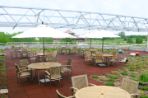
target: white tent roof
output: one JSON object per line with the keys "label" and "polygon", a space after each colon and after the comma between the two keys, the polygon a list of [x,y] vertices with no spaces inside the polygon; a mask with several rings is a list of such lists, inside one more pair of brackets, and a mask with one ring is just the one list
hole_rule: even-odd
{"label": "white tent roof", "polygon": [[86,32],[80,35],[79,34],[79,38],[107,38],[105,37],[110,38],[119,37],[119,36],[110,31],[100,30],[101,31],[97,30],[91,30],[88,32]]}
{"label": "white tent roof", "polygon": [[44,37],[59,38],[75,38],[75,37],[67,33],[65,33],[59,30],[49,27],[45,25],[40,25],[40,26],[27,30],[22,33],[15,36],[12,38],[25,38],[40,37]]}

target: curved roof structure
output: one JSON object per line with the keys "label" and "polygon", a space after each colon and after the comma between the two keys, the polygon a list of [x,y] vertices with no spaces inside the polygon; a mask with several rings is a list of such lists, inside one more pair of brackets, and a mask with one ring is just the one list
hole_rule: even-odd
{"label": "curved roof structure", "polygon": [[131,16],[114,15],[110,14],[106,14],[95,12],[87,12],[77,11],[63,10],[53,9],[35,8],[19,7],[1,6],[0,7],[0,27],[13,27],[11,28],[20,27],[33,27],[43,23],[41,22],[43,22],[51,27],[58,28],[63,28],[82,29],[105,29],[125,31],[137,31],[139,32],[148,31],[148,18],[135,17]]}

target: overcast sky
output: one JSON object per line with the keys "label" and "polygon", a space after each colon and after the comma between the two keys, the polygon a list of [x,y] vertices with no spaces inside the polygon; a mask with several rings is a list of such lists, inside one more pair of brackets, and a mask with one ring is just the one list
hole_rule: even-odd
{"label": "overcast sky", "polygon": [[44,8],[55,9],[72,10],[84,11],[97,12],[103,13],[116,14],[130,16],[134,16],[148,18],[148,0],[0,0],[0,5],[7,6],[12,6],[27,7]]}
{"label": "overcast sky", "polygon": [[16,6],[33,7],[56,9],[73,10],[87,11],[96,12],[104,13],[117,14],[132,16],[135,16],[144,17],[148,18],[148,11],[147,13],[148,7],[148,0],[0,0],[0,5]]}

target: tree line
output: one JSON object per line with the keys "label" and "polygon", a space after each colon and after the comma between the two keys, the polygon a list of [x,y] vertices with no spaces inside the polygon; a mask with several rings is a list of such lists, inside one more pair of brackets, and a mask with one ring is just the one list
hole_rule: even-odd
{"label": "tree line", "polygon": [[147,40],[147,36],[141,35],[133,35],[127,36],[126,37],[125,32],[121,32],[118,34],[123,40],[124,38],[124,42],[125,41],[128,43],[133,44],[131,43],[141,44],[145,41]]}
{"label": "tree line", "polygon": [[[44,42],[52,43],[53,41],[53,39],[51,38],[11,38],[14,36],[21,33],[21,32],[14,33],[12,34],[1,32],[0,33],[0,43],[4,43],[4,44],[8,42],[43,42],[44,39]],[[61,42],[72,43],[74,44],[75,42],[75,40],[69,38],[65,38],[60,40]]]}
{"label": "tree line", "polygon": [[[20,32],[19,32],[11,34],[8,33],[0,32],[0,43],[4,43],[4,44],[8,42],[42,42],[43,40],[42,38],[11,38],[17,34],[22,33]],[[124,32],[121,32],[117,35],[119,35],[121,39],[122,39],[128,43],[133,44],[131,43],[141,44],[148,39],[147,38],[147,37],[143,35],[144,36],[140,35],[142,36],[138,35],[136,35],[126,36]],[[74,43],[76,42],[75,39],[66,38],[64,39],[59,40],[62,42],[71,43],[75,44]],[[44,37],[44,42],[52,43],[53,41],[53,39],[51,38],[45,38]]]}

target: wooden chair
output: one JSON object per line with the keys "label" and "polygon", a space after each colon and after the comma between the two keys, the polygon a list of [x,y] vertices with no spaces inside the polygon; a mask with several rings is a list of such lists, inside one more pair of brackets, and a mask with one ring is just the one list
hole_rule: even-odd
{"label": "wooden chair", "polygon": [[100,64],[104,63],[102,54],[98,53],[98,55],[97,53],[94,59],[94,63],[97,64],[98,64],[102,63]]}
{"label": "wooden chair", "polygon": [[62,74],[67,73],[71,75],[72,73],[72,59],[68,59],[66,65],[62,65],[61,70],[61,72]]}
{"label": "wooden chair", "polygon": [[124,79],[123,77],[120,87],[125,90],[131,94],[131,98],[140,98],[140,95],[138,91],[139,82],[132,80],[129,78],[125,77]]}
{"label": "wooden chair", "polygon": [[46,59],[45,55],[37,55],[36,58],[36,62],[45,62],[46,60]]}
{"label": "wooden chair", "polygon": [[22,54],[22,58],[28,58],[28,51],[26,50],[24,50],[20,53]]}
{"label": "wooden chair", "polygon": [[77,47],[73,47],[71,50],[72,55],[73,54],[76,54],[78,50]]}
{"label": "wooden chair", "polygon": [[111,65],[113,65],[117,63],[118,61],[119,63],[119,58],[117,54],[113,54],[113,56],[110,61]]}
{"label": "wooden chair", "polygon": [[22,68],[20,68],[20,67],[16,65],[16,73],[17,81],[19,81],[24,78],[31,78],[32,74],[31,76],[31,70],[26,69]]}
{"label": "wooden chair", "polygon": [[73,96],[66,96],[62,94],[57,90],[56,91],[58,98],[76,98]]}
{"label": "wooden chair", "polygon": [[19,62],[20,66],[28,66],[29,62],[29,60],[27,59],[21,59]]}
{"label": "wooden chair", "polygon": [[20,58],[19,63],[14,64],[19,67],[20,70],[31,70],[29,69],[28,68],[29,63],[30,64],[28,59],[21,59]]}
{"label": "wooden chair", "polygon": [[46,61],[57,61],[57,55],[58,51],[56,50],[51,53],[47,54],[46,59]]}
{"label": "wooden chair", "polygon": [[28,51],[28,58],[30,62],[30,63],[34,63],[37,62],[36,52],[34,51]]}
{"label": "wooden chair", "polygon": [[85,51],[84,55],[84,59],[86,63],[87,62],[91,63],[93,58],[92,57],[91,53],[89,51]]}
{"label": "wooden chair", "polygon": [[86,87],[90,85],[91,86],[95,86],[95,84],[89,83],[88,84],[88,79],[86,74],[82,75],[74,76],[71,78],[72,82],[72,92],[74,93],[78,90],[84,87]]}
{"label": "wooden chair", "polygon": [[67,54],[67,50],[66,47],[61,47],[60,52],[62,54]]}
{"label": "wooden chair", "polygon": [[61,67],[51,67],[51,68],[45,71],[46,75],[45,77],[49,79],[49,81],[58,81],[60,85],[60,80],[62,79],[61,72]]}

